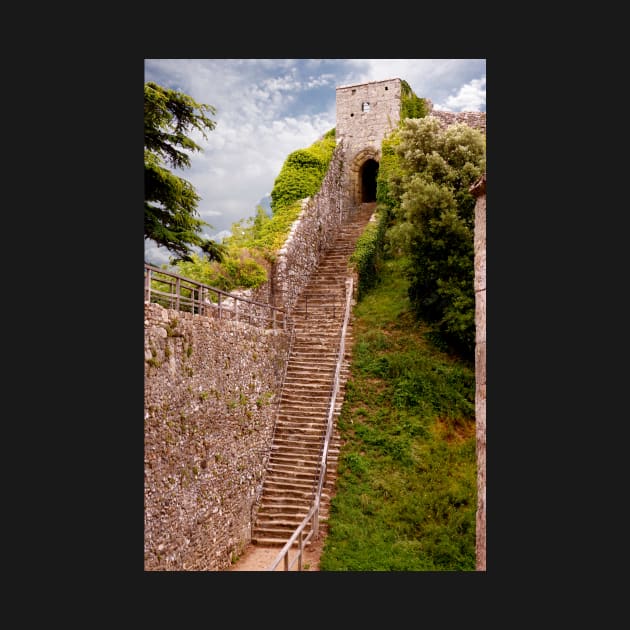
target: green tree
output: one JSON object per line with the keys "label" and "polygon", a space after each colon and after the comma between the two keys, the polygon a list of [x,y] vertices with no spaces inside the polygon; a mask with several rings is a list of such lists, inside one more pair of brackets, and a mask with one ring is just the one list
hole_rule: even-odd
{"label": "green tree", "polygon": [[417,316],[434,326],[435,339],[467,359],[474,357],[475,330],[474,311],[474,198],[468,188],[485,171],[485,137],[483,133],[464,124],[451,125],[443,131],[435,118],[407,119],[399,130],[395,152],[398,158],[391,169],[387,189],[391,195],[394,190],[399,201],[393,208],[395,224],[388,233],[391,248],[409,255],[409,298]]}
{"label": "green tree", "polygon": [[188,136],[195,129],[206,139],[206,131],[215,129],[216,123],[205,114],[216,114],[214,106],[199,103],[183,92],[169,89],[152,82],[146,82],[144,86],[144,162],[145,172],[144,237],[167,249],[176,256],[176,260],[189,261],[196,246],[211,260],[221,260],[223,256],[223,247],[211,240],[202,237],[203,226],[211,226],[200,218],[197,209],[200,197],[189,182],[171,172],[167,166],[178,169],[188,168],[192,165],[189,152],[202,151],[201,147]]}
{"label": "green tree", "polygon": [[261,205],[257,205],[254,216],[242,219],[232,224],[231,235],[225,237],[222,242],[223,257],[220,262],[204,260],[197,256],[188,261],[179,261],[174,264],[182,275],[228,292],[236,288],[256,288],[268,280],[270,266],[275,261],[277,252],[285,242],[291,226],[301,211],[301,200],[305,196],[315,195],[320,188],[335,149],[335,128],[327,132],[308,148],[291,153],[286,160],[272,190],[272,212],[270,217]]}

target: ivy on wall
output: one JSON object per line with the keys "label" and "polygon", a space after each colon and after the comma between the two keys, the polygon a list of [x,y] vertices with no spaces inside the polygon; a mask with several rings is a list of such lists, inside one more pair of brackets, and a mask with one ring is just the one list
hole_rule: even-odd
{"label": "ivy on wall", "polygon": [[401,112],[400,116],[401,120],[408,118],[421,118],[426,116],[429,112],[428,104],[425,99],[416,96],[410,86],[405,80],[401,80]]}
{"label": "ivy on wall", "polygon": [[388,226],[387,212],[377,212],[376,221],[370,222],[358,239],[353,253],[350,258],[350,263],[356,271],[358,275],[357,298],[359,301],[367,291],[376,285],[379,275],[381,258],[383,250],[385,234]]}
{"label": "ivy on wall", "polygon": [[333,128],[309,148],[296,150],[287,157],[281,170],[275,181],[271,196],[271,206],[274,217],[281,208],[292,205],[297,201],[316,194],[319,190],[326,173],[336,145],[335,138],[335,129]]}
{"label": "ivy on wall", "polygon": [[223,239],[223,245],[227,248],[223,262],[208,262],[194,255],[191,263],[178,263],[179,272],[185,276],[227,291],[237,288],[257,288],[268,280],[270,265],[287,238],[292,225],[301,211],[301,200],[319,192],[336,146],[334,127],[308,148],[294,151],[287,158],[275,182],[271,195],[272,213],[269,217],[261,206],[257,207],[255,216],[233,223],[230,236]]}
{"label": "ivy on wall", "polygon": [[[329,167],[336,145],[336,129],[332,128],[308,148],[299,149],[288,155],[275,181],[271,194],[271,215],[267,215],[262,207],[257,207],[255,216],[233,223],[231,231],[232,235],[222,240],[226,250],[224,262],[206,262],[196,257],[187,265],[180,265],[180,272],[188,277],[228,291],[238,288],[257,288],[268,279],[270,265],[285,242],[292,225],[302,210],[301,201],[318,193]],[[401,80],[401,121],[407,118],[422,118],[429,113],[427,100],[416,96],[407,82]],[[377,187],[377,202],[387,206],[395,205],[399,191],[391,190],[392,186],[379,172]],[[358,255],[357,263],[362,269],[364,289],[372,282],[376,263],[375,253],[369,255],[366,250]],[[383,141],[380,171],[386,172],[394,168],[396,159],[388,141]],[[382,235],[379,230],[378,243],[382,248]],[[384,215],[379,225],[388,220]]]}
{"label": "ivy on wall", "polygon": [[320,189],[336,146],[334,127],[320,139],[307,148],[297,150],[288,155],[279,174],[276,179],[271,194],[271,205],[272,213],[270,217],[259,211],[255,219],[245,223],[234,224],[237,229],[232,229],[233,235],[224,241],[234,246],[243,247],[261,252],[268,261],[273,261],[276,253],[284,244],[293,223],[298,217],[302,207],[301,202],[304,198],[315,195]]}

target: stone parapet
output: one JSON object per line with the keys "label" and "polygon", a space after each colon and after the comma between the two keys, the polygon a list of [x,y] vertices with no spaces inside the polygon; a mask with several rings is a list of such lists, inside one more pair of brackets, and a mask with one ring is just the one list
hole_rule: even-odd
{"label": "stone parapet", "polygon": [[[284,309],[289,317],[302,290],[307,285],[323,254],[332,243],[349,212],[349,203],[344,183],[346,177],[345,146],[342,142],[336,146],[321,187],[317,194],[302,201],[302,210],[292,226],[289,234],[283,246],[279,251],[271,272],[271,301],[274,305]],[[261,299],[259,292],[256,298]]]}
{"label": "stone parapet", "polygon": [[432,110],[430,115],[438,120],[442,128],[458,123],[463,123],[473,128],[481,130],[485,136],[486,130],[486,112],[452,112],[437,110]]}
{"label": "stone parapet", "polygon": [[242,322],[227,321],[163,308],[159,305],[145,303],[144,463],[144,570],[224,570],[250,540],[252,524],[271,446],[276,409],[288,353],[288,334],[282,330],[268,330]]}

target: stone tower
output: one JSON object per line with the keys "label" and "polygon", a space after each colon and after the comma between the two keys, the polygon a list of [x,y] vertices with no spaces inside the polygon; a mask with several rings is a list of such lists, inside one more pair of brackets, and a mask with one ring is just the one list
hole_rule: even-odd
{"label": "stone tower", "polygon": [[345,148],[345,157],[348,168],[348,189],[351,204],[375,201],[376,189],[376,177],[381,157],[381,145],[383,138],[396,128],[400,120],[401,102],[401,79],[396,78],[387,80],[336,87],[336,139],[338,144],[343,141]]}

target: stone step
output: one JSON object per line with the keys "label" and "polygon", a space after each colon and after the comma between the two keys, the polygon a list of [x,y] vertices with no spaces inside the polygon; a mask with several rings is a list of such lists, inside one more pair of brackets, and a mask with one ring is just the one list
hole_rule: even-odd
{"label": "stone step", "polygon": [[286,479],[312,479],[314,474],[318,474],[319,467],[319,463],[314,462],[309,466],[291,466],[287,464],[275,463],[269,463],[267,468],[266,475],[275,477],[278,475],[284,475]]}
{"label": "stone step", "polygon": [[320,410],[324,412],[327,410],[330,398],[327,393],[323,394],[316,392],[303,392],[302,388],[298,388],[295,393],[289,390],[283,392],[280,402],[281,406],[288,404],[294,406],[302,404],[307,404],[311,410]]}
{"label": "stone step", "polygon": [[293,452],[302,452],[298,449],[309,449],[307,450],[320,453],[322,449],[324,436],[322,431],[322,435],[311,438],[303,437],[297,439],[289,437],[274,435],[274,444],[279,447],[284,447],[291,450]]}
{"label": "stone step", "polygon": [[313,489],[308,490],[304,490],[300,488],[277,488],[273,486],[263,486],[263,492],[264,498],[267,499],[274,496],[280,498],[284,497],[304,500],[310,502],[313,498]]}
{"label": "stone step", "polygon": [[284,386],[286,387],[294,384],[294,385],[308,389],[321,388],[325,387],[330,388],[333,374],[320,373],[319,375],[308,375],[300,373],[296,374],[291,374],[287,373],[285,377]]}
{"label": "stone step", "polygon": [[[327,371],[322,370],[316,371],[309,371],[306,363],[300,367],[295,367],[287,371],[285,377],[285,383],[289,384],[294,381],[298,384],[307,382],[332,385],[336,371],[336,367],[330,367]],[[350,374],[349,368],[346,368],[343,364],[340,368],[339,375],[341,379]]]}
{"label": "stone step", "polygon": [[[357,239],[366,226],[375,205],[364,204],[351,214],[346,224],[340,228],[333,244],[323,256],[310,281],[297,300],[292,313],[295,334],[287,366],[283,388],[278,404],[275,430],[256,520],[252,535],[252,542],[273,546],[283,546],[311,508],[319,479],[323,445],[330,407],[330,396],[339,357],[339,344],[346,297],[346,278],[352,274],[348,264]],[[320,504],[320,518],[326,518],[335,482],[341,439],[335,429],[329,439],[325,475]],[[345,393],[345,384],[350,374],[352,326],[349,321],[346,331],[346,344],[339,371],[339,388],[333,409],[333,421],[339,417]]]}
{"label": "stone step", "polygon": [[310,500],[301,498],[276,496],[267,496],[262,500],[259,508],[259,512],[266,513],[267,510],[272,511],[291,511],[304,510],[308,511],[311,505]]}
{"label": "stone step", "polygon": [[304,457],[309,456],[316,460],[321,458],[321,448],[309,448],[308,446],[296,447],[291,446],[281,443],[276,444],[274,439],[274,443],[271,448],[271,454],[280,455],[286,457],[297,456]]}
{"label": "stone step", "polygon": [[[299,466],[307,470],[313,466],[317,466],[321,460],[322,452],[322,448],[303,451],[296,451],[289,449],[270,451],[268,465],[274,464],[292,466]],[[339,442],[329,443],[328,458],[335,457],[338,455]]]}
{"label": "stone step", "polygon": [[307,479],[295,479],[287,480],[283,477],[280,478],[267,475],[264,482],[264,490],[284,490],[305,493],[314,492],[317,480],[312,477]]}
{"label": "stone step", "polygon": [[[256,544],[263,544],[262,540],[268,541],[275,540],[279,545],[282,540],[282,545],[286,544],[296,528],[300,525],[303,519],[298,520],[297,518],[293,520],[289,520],[271,524],[267,523],[256,525],[253,538],[256,540]],[[310,522],[304,529],[304,535],[308,535],[311,530]],[[264,544],[272,544],[269,542],[265,542]]]}
{"label": "stone step", "polygon": [[[280,550],[287,542],[290,539],[291,535],[284,537],[282,535],[276,536],[274,531],[269,535],[255,535],[252,539],[252,544],[262,547],[267,547],[271,548],[276,547]],[[299,547],[299,540],[295,540],[292,546],[296,548]],[[311,531],[310,526],[303,534],[303,536],[307,536]],[[312,540],[308,542],[307,547],[311,544]]]}
{"label": "stone step", "polygon": [[288,454],[276,453],[269,456],[268,466],[281,466],[295,468],[299,467],[306,471],[310,470],[315,471],[320,465],[322,453],[319,451],[316,453],[312,453],[308,458],[301,454],[297,457],[292,454]]}

